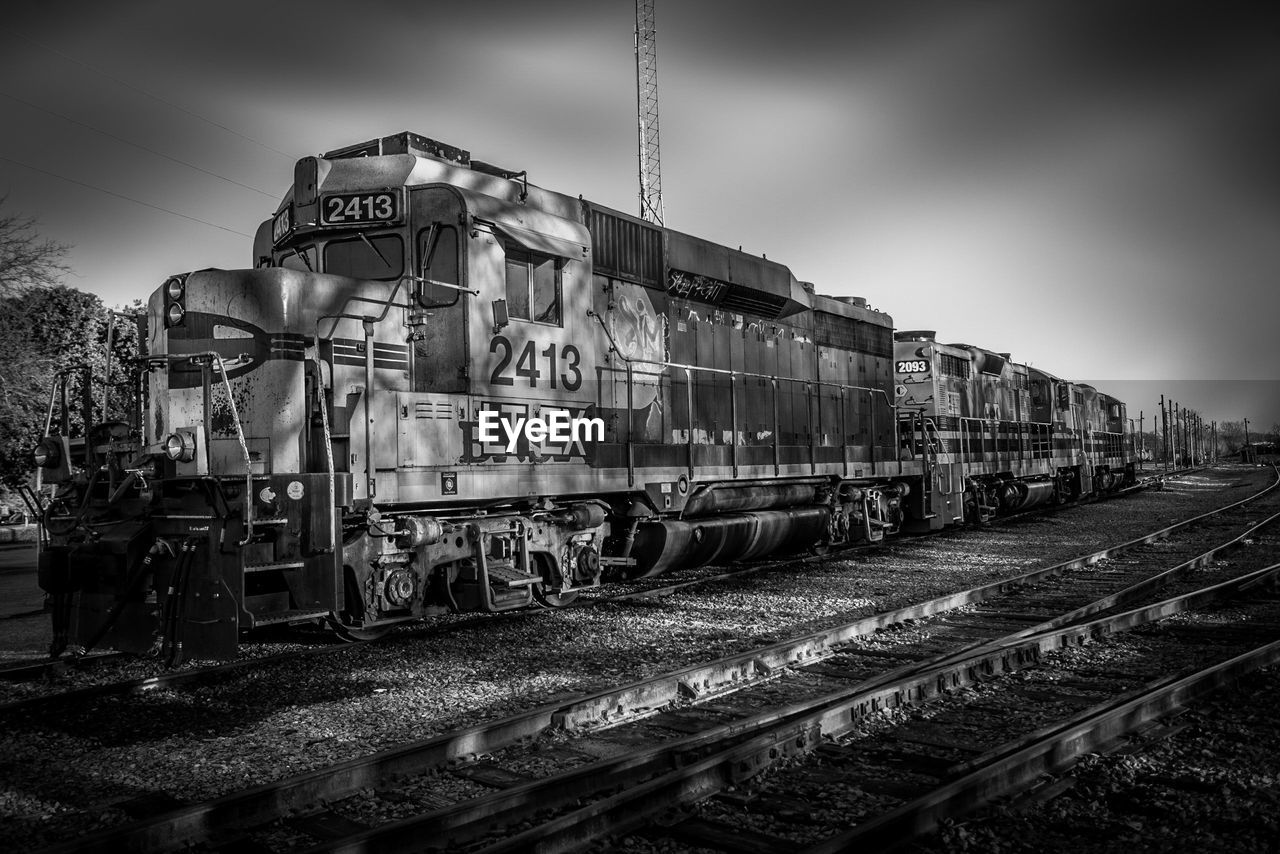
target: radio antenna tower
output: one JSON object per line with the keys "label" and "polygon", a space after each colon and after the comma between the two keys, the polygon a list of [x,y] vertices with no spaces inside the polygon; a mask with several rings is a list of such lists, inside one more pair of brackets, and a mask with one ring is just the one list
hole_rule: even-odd
{"label": "radio antenna tower", "polygon": [[661,188],[657,78],[656,35],[654,19],[654,0],[636,0],[635,50],[637,73],[637,84],[640,216],[645,220],[662,226],[664,217]]}

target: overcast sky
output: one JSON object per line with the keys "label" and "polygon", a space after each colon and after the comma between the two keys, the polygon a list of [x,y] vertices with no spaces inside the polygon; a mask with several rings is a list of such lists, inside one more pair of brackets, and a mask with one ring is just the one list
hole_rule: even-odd
{"label": "overcast sky", "polygon": [[[1212,418],[1280,422],[1280,28],[1264,4],[1115,0],[784,3],[657,0],[663,186],[667,225],[783,262],[822,293],[865,296],[904,329],[937,329],[942,340],[982,345],[1056,373],[1113,388],[1149,415],[1162,391]],[[251,235],[289,185],[297,157],[407,129],[470,150],[475,158],[529,173],[533,183],[629,211],[637,209],[634,8],[627,0],[544,2],[221,2],[43,3],[8,10],[0,41],[0,193],[8,192],[8,209],[38,216],[45,235],[72,245],[70,283],[115,304],[146,297],[170,272],[251,264]]]}

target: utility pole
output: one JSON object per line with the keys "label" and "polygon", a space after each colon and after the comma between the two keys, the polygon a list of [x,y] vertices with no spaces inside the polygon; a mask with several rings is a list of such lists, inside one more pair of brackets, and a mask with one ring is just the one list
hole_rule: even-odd
{"label": "utility pole", "polygon": [[1161,394],[1159,404],[1160,408],[1162,460],[1166,471],[1168,470],[1169,459],[1168,418],[1166,408],[1166,403],[1163,394]]}
{"label": "utility pole", "polygon": [[1145,467],[1143,458],[1145,454],[1145,428],[1144,411],[1140,409],[1139,426],[1139,468],[1142,469]]}
{"label": "utility pole", "polygon": [[635,50],[637,74],[637,90],[640,217],[661,226],[664,220],[660,168],[659,125],[657,86],[656,32],[654,12],[654,0],[636,0]]}
{"label": "utility pole", "polygon": [[1182,425],[1183,433],[1183,446],[1184,460],[1187,465],[1194,465],[1194,460],[1190,446],[1191,434],[1191,415],[1190,411],[1184,408]]}
{"label": "utility pole", "polygon": [[1198,413],[1193,413],[1192,420],[1192,455],[1193,463],[1199,463],[1201,454],[1200,433],[1200,419]]}
{"label": "utility pole", "polygon": [[1188,465],[1195,465],[1195,460],[1193,442],[1193,433],[1194,413],[1188,409],[1184,409],[1183,413],[1184,423],[1184,441],[1185,455],[1187,459]]}
{"label": "utility pole", "polygon": [[1173,408],[1173,422],[1174,436],[1175,468],[1180,465],[1179,455],[1180,451],[1181,433],[1182,418],[1179,404],[1174,401]]}

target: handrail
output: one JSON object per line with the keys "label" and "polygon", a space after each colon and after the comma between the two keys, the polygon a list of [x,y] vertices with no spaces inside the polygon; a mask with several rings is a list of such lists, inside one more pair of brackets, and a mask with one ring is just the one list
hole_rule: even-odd
{"label": "handrail", "polygon": [[[66,383],[69,376],[77,372],[85,372],[82,396],[89,403],[83,407],[82,418],[84,422],[86,462],[91,460],[93,453],[88,441],[91,416],[91,394],[89,390],[92,380],[92,367],[87,364],[79,364],[55,372],[50,390],[49,400],[42,436],[49,436],[56,402],[61,398],[62,410],[62,422],[59,435],[70,438],[69,416],[68,403],[66,399]],[[33,489],[38,496],[43,486],[43,467],[36,466]]]}
{"label": "handrail", "polygon": [[[363,324],[366,342],[365,389],[363,396],[365,422],[364,426],[365,444],[366,499],[372,505],[376,473],[373,463],[373,437],[368,427],[371,415],[374,363],[372,341],[372,326],[386,319],[393,306],[411,310],[411,306],[396,303],[395,299],[408,276],[400,276],[387,299],[383,300],[355,295],[349,298],[348,303],[355,300],[383,305],[383,311],[377,318],[367,315],[356,315],[343,312],[319,316],[316,320],[316,330],[313,336],[313,343],[317,365],[322,365],[320,357],[320,324],[326,320],[335,321],[323,340],[329,340],[335,333],[340,319],[358,320]],[[326,463],[330,509],[336,500],[335,467],[327,416],[327,402],[324,398],[323,371],[321,366],[319,378],[319,392],[326,450]],[[336,532],[330,520],[330,536],[331,548],[336,548]]]}
{"label": "handrail", "polygon": [[[227,364],[220,353],[210,350],[195,353],[167,354],[167,360],[173,362],[186,361],[193,365],[199,364],[201,359],[208,359],[212,369],[216,362],[216,370],[220,374],[226,392],[237,439],[241,450],[245,468],[245,494],[244,499],[246,532],[244,538],[238,542],[238,546],[243,547],[251,542],[253,535],[253,511],[252,460],[229,381]],[[208,374],[202,374],[202,385],[208,387]],[[211,442],[212,436],[206,434],[205,443]],[[245,356],[237,356],[236,362]],[[232,368],[237,365],[233,361]]]}
{"label": "handrail", "polygon": [[383,306],[383,312],[375,318],[365,315],[358,315],[341,313],[322,315],[317,318],[315,339],[317,344],[320,339],[319,324],[326,320],[335,320],[334,325],[323,338],[328,341],[336,331],[337,325],[336,321],[343,319],[360,320],[371,320],[376,323],[384,321],[392,307],[411,309],[410,305],[394,303],[395,299],[406,279],[415,278],[410,275],[400,276],[389,296],[385,300],[376,298],[353,295],[347,298],[348,303],[355,301],[366,302]]}

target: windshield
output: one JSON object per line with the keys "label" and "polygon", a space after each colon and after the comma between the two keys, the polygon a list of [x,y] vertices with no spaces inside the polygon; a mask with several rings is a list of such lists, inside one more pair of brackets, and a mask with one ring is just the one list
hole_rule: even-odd
{"label": "windshield", "polygon": [[369,237],[356,237],[331,241],[324,247],[324,272],[362,279],[387,280],[397,279],[403,274],[403,240],[393,233]]}
{"label": "windshield", "polygon": [[317,269],[316,260],[316,251],[314,246],[308,246],[304,248],[286,249],[276,266],[288,269],[313,272]]}

